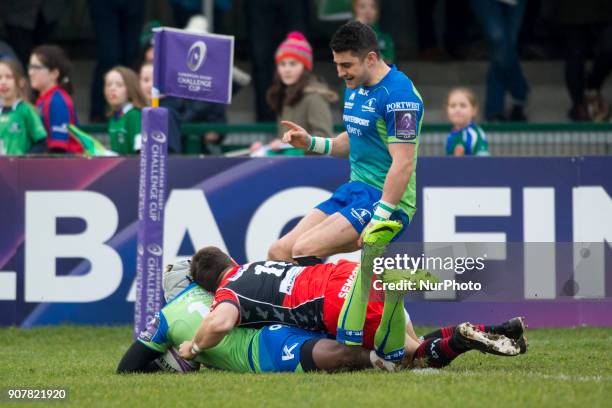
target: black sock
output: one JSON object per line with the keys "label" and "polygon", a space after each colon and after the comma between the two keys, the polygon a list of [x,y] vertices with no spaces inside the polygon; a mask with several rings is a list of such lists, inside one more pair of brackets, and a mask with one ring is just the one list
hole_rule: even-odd
{"label": "black sock", "polygon": [[315,256],[298,256],[300,257],[295,257],[293,258],[296,263],[300,266],[311,266],[324,263],[322,259]]}
{"label": "black sock", "polygon": [[[425,340],[432,339],[441,339],[445,338],[450,337],[454,334],[456,326],[448,326],[440,328],[421,337]],[[502,326],[488,326],[480,324],[475,324],[474,327],[478,330],[488,333],[499,334],[504,334],[503,331]]]}
{"label": "black sock", "polygon": [[414,353],[413,360],[417,368],[441,368],[448,365],[459,355],[469,350],[470,349],[459,342],[453,337],[448,337],[443,339],[439,338],[426,340],[422,342]]}

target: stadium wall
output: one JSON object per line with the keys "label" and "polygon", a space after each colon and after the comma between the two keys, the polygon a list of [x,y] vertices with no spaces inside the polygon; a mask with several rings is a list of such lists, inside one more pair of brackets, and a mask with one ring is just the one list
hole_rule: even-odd
{"label": "stadium wall", "polygon": [[[612,326],[612,198],[612,157],[524,158],[420,158],[418,165],[418,212],[398,245],[409,248],[422,242],[493,242],[504,247],[495,264],[494,291],[483,297],[415,297],[406,303],[415,324],[444,324],[467,320],[485,322],[504,319],[511,315],[528,315],[531,327],[588,325]],[[32,326],[64,323],[87,324],[130,324],[133,317],[139,167],[138,158],[0,158],[0,325]],[[203,245],[216,245],[230,252],[238,262],[265,259],[268,245],[349,177],[348,161],[328,158],[280,158],[266,159],[192,158],[178,157],[169,159],[164,246],[166,260],[189,255]],[[552,243],[538,252],[542,254],[541,269],[528,268],[524,260],[525,241]],[[495,297],[506,292],[514,295]]]}

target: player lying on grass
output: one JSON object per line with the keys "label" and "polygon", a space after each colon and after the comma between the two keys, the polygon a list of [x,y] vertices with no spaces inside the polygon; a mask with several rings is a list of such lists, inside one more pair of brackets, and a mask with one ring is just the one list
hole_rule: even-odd
{"label": "player lying on grass", "polygon": [[[277,324],[258,329],[240,328],[233,330],[216,346],[202,351],[195,358],[195,362],[209,367],[238,372],[294,372],[318,370],[334,371],[380,367],[390,370],[396,368],[382,362],[374,352],[360,347],[348,347],[326,337],[325,333],[318,333],[284,325]],[[196,369],[191,363],[180,359],[173,349],[193,337],[203,319],[209,312],[213,299],[211,294],[187,279],[189,272],[189,261],[183,261],[169,266],[164,274],[164,294],[168,302],[124,355],[117,369],[117,373],[147,372],[161,371],[159,362],[166,351],[170,352],[186,372]]]}
{"label": "player lying on grass", "polygon": [[[346,345],[362,345],[366,348],[375,350],[378,356],[388,361],[397,362],[415,357],[429,356],[432,366],[443,366],[459,354],[472,348],[495,354],[514,355],[519,354],[519,348],[514,341],[502,336],[490,336],[468,325],[457,331],[457,338],[451,336],[441,342],[429,341],[422,343],[406,335],[406,322],[403,304],[403,293],[386,292],[383,302],[369,302],[374,258],[382,254],[386,246],[401,229],[401,223],[386,221],[366,229],[361,264],[347,261],[305,267],[283,262],[263,261],[240,266],[216,247],[203,248],[192,259],[191,274],[195,282],[215,294],[212,311],[203,321],[194,339],[181,345],[180,356],[186,359],[192,358],[201,351],[216,346],[235,327],[260,327],[267,324],[281,323],[314,331],[325,331]],[[421,272],[414,274],[407,271],[386,271],[382,278],[388,282],[413,279],[430,279],[431,275]],[[503,335],[503,328],[484,328]]]}
{"label": "player lying on grass", "polygon": [[[282,325],[267,326],[261,329],[236,328],[229,333],[219,345],[201,352],[195,358],[196,364],[180,359],[173,348],[192,337],[207,314],[213,300],[212,295],[189,280],[189,262],[183,261],[169,266],[163,276],[164,294],[168,303],[126,352],[117,369],[117,373],[152,372],[162,370],[162,360],[166,351],[172,354],[184,371],[192,371],[201,363],[207,366],[237,372],[258,372],[326,370],[330,371],[358,369],[376,367],[391,371],[398,368],[381,360],[374,352],[360,347],[349,347],[325,338],[323,334]],[[424,336],[426,344],[443,342],[438,347],[445,349],[454,336],[459,343],[465,343],[458,328],[446,327]],[[426,355],[418,352],[415,359],[416,366],[440,367],[451,362],[444,355],[436,356],[437,360],[425,361]],[[517,335],[522,334],[522,321],[510,321],[496,329],[507,332],[514,327]]]}

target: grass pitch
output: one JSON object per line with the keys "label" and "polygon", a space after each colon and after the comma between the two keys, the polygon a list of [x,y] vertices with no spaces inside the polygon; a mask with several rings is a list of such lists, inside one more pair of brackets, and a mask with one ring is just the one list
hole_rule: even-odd
{"label": "grass pitch", "polygon": [[155,407],[174,406],[237,407],[360,407],[377,408],[401,406],[410,407],[435,406],[578,406],[585,407],[612,406],[612,329],[579,328],[575,329],[545,329],[528,331],[530,349],[527,354],[511,358],[505,358],[470,352],[459,357],[451,366],[441,370],[427,370],[390,374],[372,371],[337,374],[238,374],[206,370],[187,375],[167,374],[116,375],[114,371],[120,358],[131,343],[131,330],[127,327],[100,327],[61,326],[29,330],[0,328],[0,376],[0,404],[46,406],[49,402],[9,402],[6,396],[8,388],[62,388],[67,390],[67,399],[50,404],[87,407],[96,406],[144,406]]}

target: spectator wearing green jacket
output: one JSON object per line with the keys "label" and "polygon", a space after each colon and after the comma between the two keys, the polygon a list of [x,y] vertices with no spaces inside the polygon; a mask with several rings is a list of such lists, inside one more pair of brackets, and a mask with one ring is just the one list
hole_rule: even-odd
{"label": "spectator wearing green jacket", "polygon": [[22,155],[32,152],[43,152],[46,148],[46,138],[47,134],[37,110],[27,100],[28,88],[24,73],[19,62],[15,60],[0,60],[0,155]]}
{"label": "spectator wearing green jacket", "polygon": [[135,154],[140,151],[142,143],[141,136],[141,110],[146,104],[145,98],[140,88],[138,76],[131,69],[120,66],[112,68],[105,76],[104,93],[106,101],[110,107],[110,117],[108,128],[111,149],[117,153],[126,155]]}

